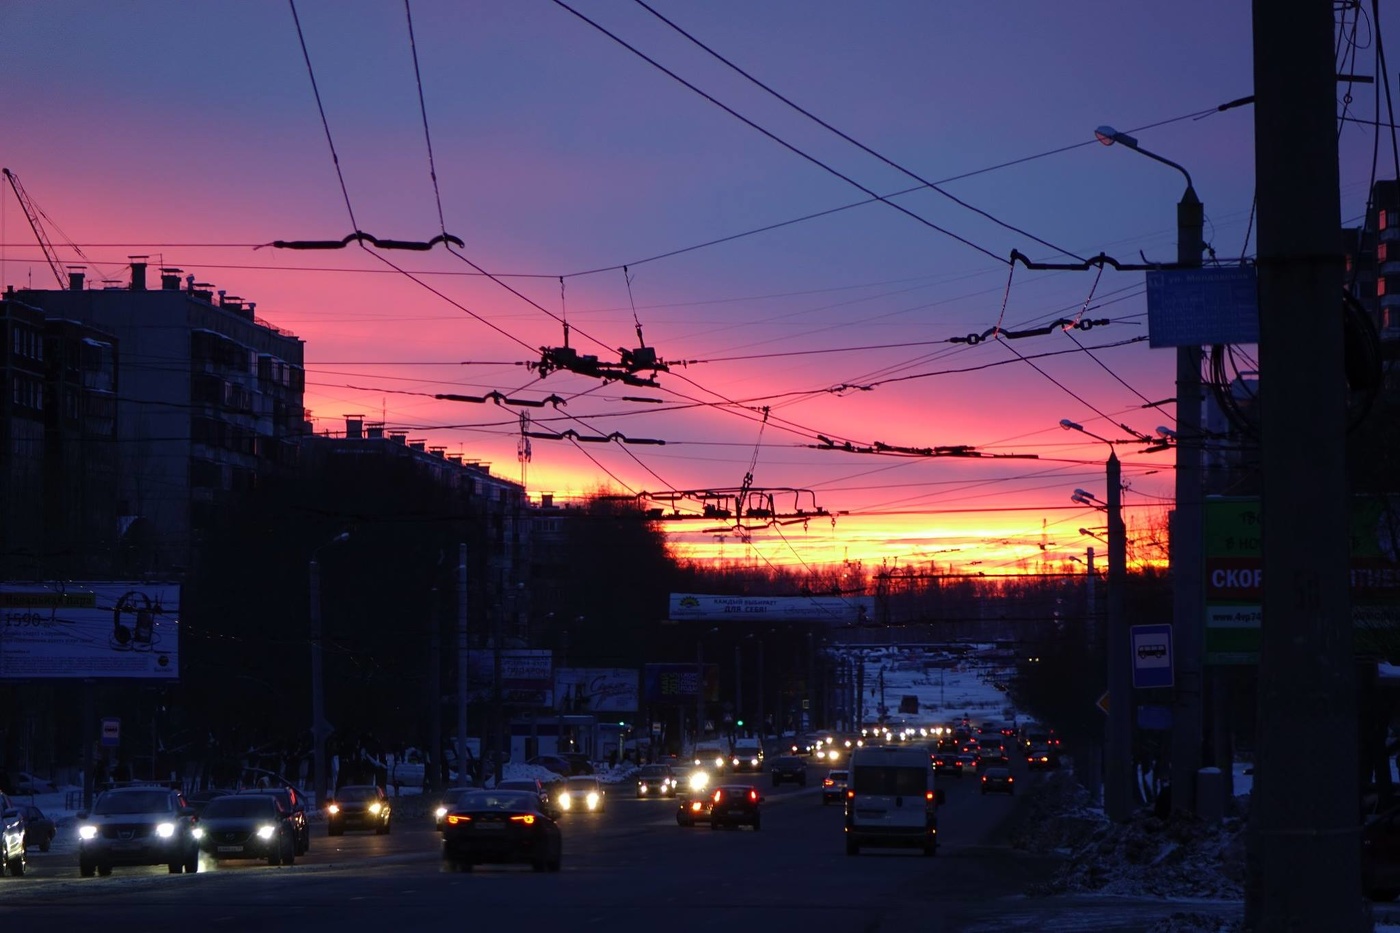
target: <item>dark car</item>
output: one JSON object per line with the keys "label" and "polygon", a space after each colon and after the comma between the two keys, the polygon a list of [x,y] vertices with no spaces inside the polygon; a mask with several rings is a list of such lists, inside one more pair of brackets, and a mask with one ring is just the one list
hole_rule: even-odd
{"label": "dark car", "polygon": [[554,796],[554,800],[561,810],[576,812],[604,812],[607,792],[595,776],[587,775],[577,775],[569,778],[565,784]]}
{"label": "dark car", "polygon": [[186,803],[195,813],[196,817],[208,803],[214,799],[236,793],[236,791],[228,789],[208,789],[201,791],[197,791],[186,795]]}
{"label": "dark car", "polygon": [[573,773],[572,763],[564,757],[556,755],[541,755],[527,760],[526,764],[545,768],[554,773],[566,778]]}
{"label": "dark car", "polygon": [[961,753],[956,756],[954,766],[959,775],[966,773],[970,774],[976,772],[977,768],[977,758],[976,754],[968,753]]}
{"label": "dark car", "polygon": [[195,815],[179,792],[159,785],[128,785],[108,789],[99,794],[90,810],[77,813],[80,876],[109,875],[114,866],[167,864],[170,874],[198,871],[198,842],[194,835]]}
{"label": "dark car", "polygon": [[1029,770],[1056,770],[1061,766],[1058,752],[1048,746],[1034,746],[1027,752],[1027,762]]}
{"label": "dark car", "polygon": [[807,763],[804,758],[796,756],[782,756],[773,760],[770,770],[771,774],[772,786],[776,787],[785,782],[793,782],[805,787],[807,783]]}
{"label": "dark car", "polygon": [[556,820],[557,812],[541,804],[537,795],[527,791],[491,790],[475,789],[461,796],[445,817],[443,829],[443,864],[450,871],[470,871],[476,864],[530,864],[537,872],[561,870],[562,836]]}
{"label": "dark car", "polygon": [[849,770],[830,770],[823,781],[822,790],[822,802],[824,806],[834,802],[840,802],[844,800],[848,788]]}
{"label": "dark car", "polygon": [[309,851],[311,840],[309,819],[306,810],[306,796],[294,787],[284,785],[279,787],[262,789],[249,789],[240,791],[240,794],[266,794],[275,797],[289,814],[296,832],[296,855],[303,855]]}
{"label": "dark car", "polygon": [[935,774],[962,777],[962,765],[958,755],[944,752],[933,754],[931,759],[932,767]]}
{"label": "dark car", "polygon": [[542,806],[549,804],[551,800],[550,788],[536,778],[501,780],[494,789],[503,790],[530,791],[536,794]]}
{"label": "dark car", "polygon": [[378,834],[388,834],[391,830],[391,807],[384,790],[376,785],[346,785],[339,789],[327,805],[328,836],[341,836],[346,829],[372,829]]}
{"label": "dark car", "polygon": [[562,752],[557,755],[570,764],[570,770],[566,776],[591,775],[595,773],[595,769],[587,754],[576,752]]}
{"label": "dark car", "polygon": [[670,765],[653,764],[642,767],[638,775],[636,785],[636,793],[638,797],[672,797],[676,796],[678,780]]}
{"label": "dark car", "polygon": [[759,807],[765,798],[761,794],[755,785],[723,785],[716,788],[711,797],[710,826],[713,831],[723,827],[737,827],[741,825],[749,825],[757,832],[761,827],[761,819]]}
{"label": "dark car", "polygon": [[712,792],[701,790],[688,792],[680,798],[676,814],[677,825],[684,827],[691,827],[700,822],[710,822],[713,803]]}
{"label": "dark car", "polygon": [[194,829],[200,850],[207,856],[216,860],[235,859],[263,859],[271,866],[295,864],[299,832],[292,813],[284,805],[281,799],[271,794],[240,793],[220,797],[211,801],[204,807],[198,824]]}
{"label": "dark car", "polygon": [[24,821],[24,845],[25,849],[37,846],[41,852],[48,852],[52,841],[56,835],[56,824],[41,811],[39,807],[31,805],[24,805],[19,807]]}
{"label": "dark car", "polygon": [[0,793],[0,868],[15,876],[23,876],[27,867],[24,809],[5,794]]}
{"label": "dark car", "polygon": [[999,792],[1014,796],[1014,778],[1007,767],[994,766],[986,768],[982,773],[980,790],[983,795],[993,792]]}
{"label": "dark car", "polygon": [[479,788],[469,787],[457,787],[444,789],[439,796],[434,811],[435,828],[439,830],[443,828],[445,817],[464,795]]}

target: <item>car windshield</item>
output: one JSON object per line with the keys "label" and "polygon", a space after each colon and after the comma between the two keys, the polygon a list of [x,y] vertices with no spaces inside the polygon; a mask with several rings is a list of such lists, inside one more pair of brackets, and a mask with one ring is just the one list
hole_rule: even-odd
{"label": "car windshield", "polygon": [[536,788],[533,782],[529,781],[515,780],[500,781],[499,789],[503,790],[527,791],[535,792]]}
{"label": "car windshield", "polygon": [[828,777],[834,781],[844,781],[848,780],[848,772],[844,771],[830,771]]}
{"label": "car windshield", "polygon": [[116,815],[139,814],[158,812],[171,812],[169,792],[156,790],[138,792],[108,793],[102,794],[96,801],[93,812],[98,815]]}
{"label": "car windshield", "polygon": [[654,765],[643,767],[639,775],[643,778],[663,778],[669,776],[670,772],[669,768],[665,766],[658,766]]}
{"label": "car windshield", "polygon": [[535,810],[536,799],[533,794],[514,792],[494,792],[474,791],[464,794],[458,801],[456,809],[478,811],[487,810],[506,811]]}
{"label": "car windshield", "polygon": [[791,767],[804,764],[802,759],[794,757],[781,757],[775,763],[776,765],[784,767]]}
{"label": "car windshield", "polygon": [[443,804],[452,804],[457,802],[474,789],[470,788],[452,788],[444,791],[441,799]]}
{"label": "car windshield", "polygon": [[274,818],[277,805],[271,797],[249,796],[224,796],[211,801],[204,807],[201,815],[201,819],[236,818]]}
{"label": "car windshield", "polygon": [[338,800],[345,802],[362,802],[377,799],[377,787],[357,787],[349,786],[341,789],[336,795]]}
{"label": "car windshield", "polygon": [[595,778],[581,777],[571,777],[568,782],[568,787],[574,790],[583,791],[598,790],[598,782]]}

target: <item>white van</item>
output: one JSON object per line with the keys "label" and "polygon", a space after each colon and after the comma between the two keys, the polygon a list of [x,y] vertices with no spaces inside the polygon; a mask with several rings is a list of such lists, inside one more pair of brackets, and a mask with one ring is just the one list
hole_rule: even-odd
{"label": "white van", "polygon": [[878,746],[857,748],[853,751],[848,768],[849,775],[845,804],[845,835],[847,855],[858,855],[862,845],[885,847],[919,847],[927,857],[935,855],[937,846],[937,807],[944,802],[944,790],[935,789],[931,756],[926,748]]}

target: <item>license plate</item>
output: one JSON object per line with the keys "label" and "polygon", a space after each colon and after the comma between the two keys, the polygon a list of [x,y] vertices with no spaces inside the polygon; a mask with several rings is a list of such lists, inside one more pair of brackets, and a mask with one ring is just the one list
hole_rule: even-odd
{"label": "license plate", "polygon": [[477,831],[502,831],[505,827],[503,823],[496,823],[484,822],[477,825]]}
{"label": "license plate", "polygon": [[216,850],[220,853],[240,853],[243,851],[244,847],[240,845],[233,845],[229,846],[218,846]]}

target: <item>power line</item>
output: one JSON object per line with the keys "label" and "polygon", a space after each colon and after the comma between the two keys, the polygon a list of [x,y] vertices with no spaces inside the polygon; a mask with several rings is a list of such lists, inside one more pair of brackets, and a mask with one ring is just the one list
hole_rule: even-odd
{"label": "power line", "polygon": [[1006,259],[964,237],[934,223],[890,200],[802,150],[734,110],[664,66],[604,27],[575,10],[561,0],[553,0],[557,5],[571,13],[668,76],[739,120],[798,156],[846,182],[871,197],[891,207],[922,224],[959,242],[1001,263],[1007,263]]}
{"label": "power line", "polygon": [[784,96],[705,44],[642,0],[635,2],[691,42],[760,88],[819,125],[872,156],[960,206],[1004,228],[1020,234],[1057,252],[1084,261],[1081,257],[1071,251],[1040,238],[958,198],[909,169],[860,142]]}

